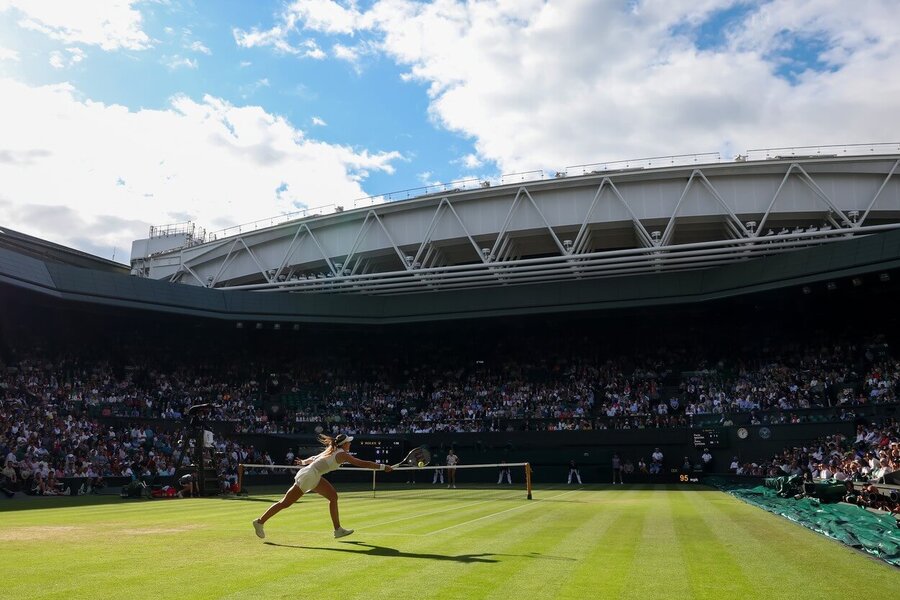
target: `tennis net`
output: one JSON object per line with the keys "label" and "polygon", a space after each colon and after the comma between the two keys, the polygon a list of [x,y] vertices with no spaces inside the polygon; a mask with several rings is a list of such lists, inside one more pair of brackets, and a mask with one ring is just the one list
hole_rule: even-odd
{"label": "tennis net", "polygon": [[[526,462],[513,463],[501,463],[446,466],[400,467],[390,473],[368,469],[346,466],[327,474],[326,478],[333,484],[354,491],[371,491],[372,495],[406,493],[419,489],[424,485],[445,486],[452,489],[475,490],[500,486],[513,490],[517,489],[523,491],[527,499],[532,499],[531,464]],[[241,493],[247,493],[249,489],[261,486],[290,486],[296,472],[305,467],[297,465],[248,464],[238,465],[238,485]]]}

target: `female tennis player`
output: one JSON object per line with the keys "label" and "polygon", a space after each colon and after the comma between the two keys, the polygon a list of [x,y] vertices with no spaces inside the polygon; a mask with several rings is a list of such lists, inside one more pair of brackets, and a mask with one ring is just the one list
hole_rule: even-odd
{"label": "female tennis player", "polygon": [[451,448],[448,453],[447,459],[446,459],[448,478],[449,483],[448,488],[456,488],[456,467],[459,463],[459,457],[455,453],[453,449]]}
{"label": "female tennis player", "polygon": [[323,474],[336,470],[345,462],[357,467],[390,472],[394,469],[391,466],[358,459],[349,453],[350,444],[353,440],[352,436],[340,434],[332,438],[321,434],[318,439],[325,447],[321,453],[306,459],[296,459],[295,464],[305,467],[297,472],[294,483],[281,500],[270,506],[263,515],[252,523],[258,537],[265,538],[264,524],[273,516],[294,503],[307,492],[313,491],[328,499],[331,518],[334,526],[334,537],[339,538],[352,534],[353,530],[343,529],[340,524],[338,508],[338,497],[335,488],[326,480],[322,478]]}

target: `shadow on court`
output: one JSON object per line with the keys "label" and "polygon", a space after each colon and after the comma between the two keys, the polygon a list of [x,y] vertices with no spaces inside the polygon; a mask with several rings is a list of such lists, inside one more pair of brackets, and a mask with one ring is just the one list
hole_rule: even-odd
{"label": "shadow on court", "polygon": [[271,504],[277,501],[280,498],[268,497],[261,497],[239,496],[230,496],[228,497],[223,497],[223,499],[230,500],[244,501],[248,501],[263,502]]}
{"label": "shadow on court", "polygon": [[545,556],[538,553],[518,554],[505,554],[487,553],[452,555],[429,553],[406,552],[393,548],[356,541],[339,542],[354,547],[320,547],[283,544],[271,542],[264,542],[266,545],[307,550],[318,550],[348,553],[358,555],[365,555],[445,561],[465,563],[499,563],[498,557],[541,558],[555,560],[574,561],[574,558]]}

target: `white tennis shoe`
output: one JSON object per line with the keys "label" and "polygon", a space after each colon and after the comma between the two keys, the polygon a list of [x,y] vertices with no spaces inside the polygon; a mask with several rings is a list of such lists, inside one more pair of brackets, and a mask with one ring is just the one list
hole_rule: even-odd
{"label": "white tennis shoe", "polygon": [[334,538],[337,539],[347,536],[353,533],[355,531],[351,529],[347,529],[340,527],[334,530]]}
{"label": "white tennis shoe", "polygon": [[259,520],[254,520],[252,522],[256,535],[260,538],[264,539],[266,536],[264,529],[264,524],[260,523]]}

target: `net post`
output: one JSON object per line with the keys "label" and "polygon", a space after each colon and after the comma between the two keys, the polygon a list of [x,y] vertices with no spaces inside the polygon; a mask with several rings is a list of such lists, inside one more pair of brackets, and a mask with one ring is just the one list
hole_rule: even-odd
{"label": "net post", "polygon": [[376,475],[377,471],[373,470],[372,471],[372,486],[373,498],[375,498],[376,492]]}
{"label": "net post", "polygon": [[525,466],[526,481],[527,499],[532,501],[532,472],[530,463],[526,463]]}
{"label": "net post", "polygon": [[239,463],[238,468],[238,494],[242,494],[244,490],[243,489],[243,483],[244,465]]}

